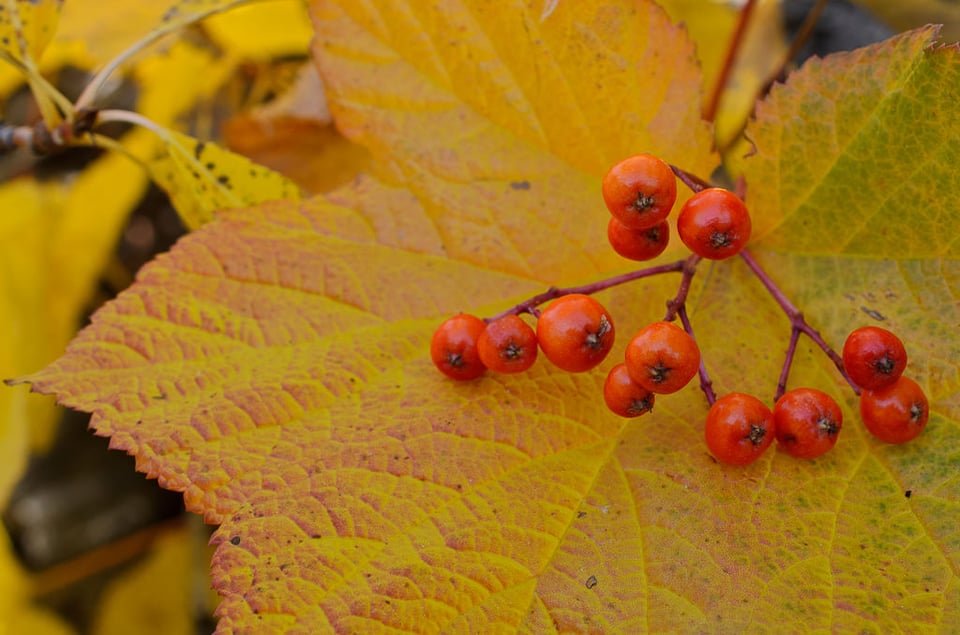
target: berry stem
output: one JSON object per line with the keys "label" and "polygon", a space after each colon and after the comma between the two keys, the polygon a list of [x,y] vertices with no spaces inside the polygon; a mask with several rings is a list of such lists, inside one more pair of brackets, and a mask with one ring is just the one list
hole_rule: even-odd
{"label": "berry stem", "polygon": [[[703,359],[703,355],[701,358],[698,371],[701,389],[704,393],[709,405],[712,406],[716,400],[715,394],[712,388],[712,381],[708,374]],[[677,313],[683,325],[686,332],[696,341],[695,335],[684,305],[682,303],[677,311]]]}
{"label": "berry stem", "polygon": [[785,356],[784,364],[781,373],[778,383],[776,393],[774,399],[775,404],[785,392],[792,361],[801,332],[799,329],[792,327],[790,341]]}
{"label": "berry stem", "polygon": [[[842,359],[839,354],[828,345],[818,331],[814,329],[807,323],[800,310],[794,305],[789,300],[763,269],[747,249],[743,249],[739,255],[760,281],[778,304],[790,320],[792,331],[801,332],[805,334],[818,345],[823,352],[827,355],[856,394],[860,395],[860,389],[849,377],[844,369]],[[793,360],[795,345],[788,349],[784,364],[784,370],[781,375],[781,379],[785,381],[785,377]]]}
{"label": "berry stem", "polygon": [[684,309],[685,304],[697,265],[702,258],[695,254],[693,254],[683,261],[682,278],[676,296],[667,302],[667,312],[663,321],[672,321],[676,318],[679,311]]}
{"label": "berry stem", "polygon": [[685,276],[689,258],[670,263],[633,271],[583,285],[563,288],[553,287],[522,302],[507,310],[493,316],[483,319],[488,323],[507,315],[529,313],[536,317],[540,313],[535,307],[548,301],[565,295],[576,294],[590,295],[609,288],[635,280],[660,274],[683,271]]}
{"label": "berry stem", "polygon": [[713,187],[710,183],[693,174],[674,165],[669,164],[669,166],[678,179],[682,182],[695,193]]}

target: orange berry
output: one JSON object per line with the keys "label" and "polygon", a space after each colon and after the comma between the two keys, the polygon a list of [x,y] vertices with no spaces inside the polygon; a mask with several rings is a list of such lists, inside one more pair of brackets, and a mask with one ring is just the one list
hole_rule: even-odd
{"label": "orange berry", "polygon": [[670,322],[655,322],[640,330],[627,346],[625,354],[627,369],[635,382],[650,391],[659,394],[668,394],[680,390],[698,373],[701,355],[695,340],[681,328]]}
{"label": "orange berry", "polygon": [[481,362],[490,370],[502,373],[514,373],[526,370],[535,362],[538,352],[537,338],[532,328],[517,315],[507,315],[489,323],[478,339],[478,351]]}
{"label": "orange berry", "polygon": [[476,316],[465,314],[459,314],[445,320],[433,334],[430,349],[432,361],[441,372],[456,380],[469,380],[481,376],[486,369],[478,354],[477,343],[486,326],[485,322]]}
{"label": "orange berry", "polygon": [[570,372],[582,372],[592,369],[606,357],[614,343],[615,331],[612,319],[604,307],[591,296],[579,294],[570,294],[557,299],[544,310],[538,319],[536,334],[541,350],[554,365]]}
{"label": "orange berry", "polygon": [[674,205],[677,195],[676,178],[669,165],[657,157],[646,154],[639,154],[623,160],[613,166],[605,176],[602,183],[602,194],[606,205],[612,215],[624,225],[636,229],[650,228],[658,224],[666,218]]}

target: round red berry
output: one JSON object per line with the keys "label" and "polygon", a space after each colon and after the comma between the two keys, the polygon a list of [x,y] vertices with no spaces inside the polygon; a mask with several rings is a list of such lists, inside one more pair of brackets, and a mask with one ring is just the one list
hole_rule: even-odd
{"label": "round red berry", "polygon": [[860,397],[860,411],[862,420],[869,432],[882,441],[895,444],[903,443],[917,437],[923,430],[927,423],[929,415],[929,407],[927,398],[921,387],[910,378],[901,376],[891,385],[875,390],[863,390]]}
{"label": "round red berry", "polygon": [[666,218],[674,205],[677,195],[676,178],[669,165],[657,157],[647,154],[639,154],[625,159],[613,166],[605,176],[602,183],[602,193],[605,203],[611,214],[625,226],[637,229],[649,228],[658,224]]}
{"label": "round red berry", "polygon": [[814,458],[827,452],[835,445],[843,422],[841,409],[834,399],[824,392],[811,388],[798,388],[787,392],[777,401],[773,410],[775,432],[779,446],[792,456],[800,458]]}
{"label": "round red berry", "polygon": [[667,247],[669,240],[669,225],[667,221],[662,221],[652,227],[640,229],[629,228],[615,218],[611,217],[608,223],[608,240],[615,252],[625,258],[637,261],[649,260],[661,254]]}
{"label": "round red berry", "polygon": [[480,336],[477,344],[480,360],[490,370],[502,373],[514,373],[526,370],[535,362],[538,352],[537,338],[532,328],[522,319],[516,315],[507,315],[489,323]]}
{"label": "round red berry", "polygon": [[570,294],[557,299],[544,310],[538,319],[536,334],[541,350],[554,365],[569,372],[582,372],[592,369],[606,357],[614,343],[615,331],[612,318],[603,306],[591,296],[579,294]]}
{"label": "round red berry", "polygon": [[775,436],[773,415],[769,408],[757,398],[747,394],[734,392],[718,398],[708,411],[705,426],[705,437],[707,446],[711,453],[718,461],[734,465],[746,465],[756,460],[772,442]]}
{"label": "round red berry", "polygon": [[612,412],[623,417],[636,417],[652,410],[655,398],[653,393],[640,386],[630,378],[625,363],[620,363],[613,367],[606,378],[603,390],[603,394],[606,405]]}
{"label": "round red berry", "polygon": [[636,383],[654,393],[665,394],[676,392],[685,386],[698,372],[701,358],[699,349],[694,339],[681,328],[670,322],[655,322],[641,329],[634,337],[627,346],[625,354],[626,365],[630,375]]}
{"label": "round red berry", "polygon": [[891,385],[902,375],[907,363],[907,355],[902,341],[893,333],[880,327],[869,326],[859,328],[850,333],[844,344],[842,352],[843,367],[850,378],[857,386],[867,390],[875,390]]}
{"label": "round red berry", "polygon": [[477,343],[486,326],[485,322],[476,316],[465,314],[459,314],[445,320],[437,329],[432,336],[430,352],[434,364],[442,372],[455,380],[468,380],[476,378],[483,374],[486,368],[479,356]]}
{"label": "round red berry", "polygon": [[708,188],[693,195],[682,207],[677,220],[677,231],[683,243],[694,253],[704,258],[715,260],[726,259],[739,253],[749,240],[752,225],[749,213],[742,200],[729,190],[718,188]]}

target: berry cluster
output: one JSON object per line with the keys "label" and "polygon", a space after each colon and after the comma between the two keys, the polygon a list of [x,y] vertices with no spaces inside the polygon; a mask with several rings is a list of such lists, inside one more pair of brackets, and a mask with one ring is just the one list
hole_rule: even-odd
{"label": "berry cluster", "polygon": [[[739,194],[712,186],[694,176],[651,155],[641,153],[615,165],[602,180],[602,196],[611,216],[607,227],[609,243],[618,254],[632,260],[649,260],[663,253],[670,239],[668,217],[677,199],[677,178],[695,192],[682,206],[676,220],[677,234],[692,254],[684,260],[643,269],[579,287],[549,290],[487,320],[461,313],[440,324],[431,341],[431,358],[439,370],[455,380],[471,380],[488,370],[509,374],[529,369],[541,350],[550,362],[568,372],[587,372],[601,363],[614,345],[615,331],[612,316],[591,294],[632,280],[672,272],[683,274],[676,297],[668,301],[665,319],[648,325],[635,334],[626,347],[624,360],[610,369],[603,387],[603,399],[613,414],[634,418],[652,410],[656,396],[677,392],[699,374],[700,386],[710,405],[704,428],[707,448],[718,461],[743,466],[757,459],[775,439],[784,451],[797,458],[817,458],[834,447],[843,424],[842,411],[835,400],[823,391],[807,387],[785,390],[799,335],[806,334],[824,351],[860,398],[860,412],[867,429],[877,438],[888,443],[902,443],[919,435],[928,420],[928,402],[920,386],[902,374],[908,359],[902,342],[892,332],[876,327],[862,327],[850,333],[839,356],[807,322],[745,248],[751,233],[751,218]],[[755,396],[735,391],[716,399],[684,303],[700,259],[723,260],[739,255],[791,320],[791,335],[772,410]],[[536,330],[519,316],[526,312],[536,319]],[[542,312],[536,307],[553,300]]]}

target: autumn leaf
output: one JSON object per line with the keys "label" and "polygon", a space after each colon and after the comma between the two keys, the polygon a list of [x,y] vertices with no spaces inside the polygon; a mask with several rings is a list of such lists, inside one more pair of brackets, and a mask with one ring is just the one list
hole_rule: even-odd
{"label": "autumn leaf", "polygon": [[[746,469],[717,465],[705,451],[701,430],[707,404],[694,386],[659,400],[653,414],[625,421],[608,412],[599,398],[605,371],[623,351],[625,336],[601,370],[564,374],[542,360],[526,373],[456,384],[434,370],[426,353],[431,331],[441,318],[463,309],[487,316],[551,285],[581,282],[625,269],[603,242],[607,214],[599,200],[599,178],[612,162],[636,151],[651,151],[702,176],[713,171],[709,129],[699,121],[699,76],[684,32],[648,3],[558,3],[552,10],[478,2],[442,6],[314,2],[315,52],[338,128],[371,150],[375,172],[326,197],[225,212],[142,270],[136,285],[98,312],[60,360],[28,379],[35,388],[94,415],[92,426],[164,486],[183,492],[189,508],[218,523],[212,581],[223,595],[219,631],[583,632],[814,630],[955,630],[960,627],[957,452],[956,331],[957,264],[947,240],[928,233],[954,222],[956,167],[943,143],[923,148],[925,125],[940,125],[943,139],[956,130],[957,49],[935,46],[930,30],[810,65],[772,95],[749,132],[758,152],[743,163],[755,219],[757,256],[831,341],[878,314],[906,333],[913,372],[931,394],[931,424],[918,440],[896,448],[873,441],[857,421],[856,404],[829,361],[803,348],[790,381],[820,386],[839,397],[848,423],[835,450],[817,461],[799,461],[773,451]],[[773,391],[789,323],[739,261],[704,265],[695,278],[688,307],[718,390]],[[624,335],[659,317],[678,280],[657,278],[599,294]],[[927,180],[930,210],[892,209],[884,195],[862,189],[927,177],[896,152],[921,151],[921,163],[944,158],[942,181]],[[880,227],[875,235],[858,223],[852,248],[830,231],[851,215]],[[911,218],[918,228],[905,246],[882,234]],[[822,186],[833,193],[829,210],[815,206]]]}
{"label": "autumn leaf", "polygon": [[296,184],[280,174],[257,164],[212,142],[202,142],[187,135],[165,130],[162,135],[166,142],[166,154],[150,163],[150,173],[154,181],[166,191],[181,218],[189,229],[194,229],[211,220],[215,211],[221,208],[248,205],[276,199],[300,199],[300,193]]}

